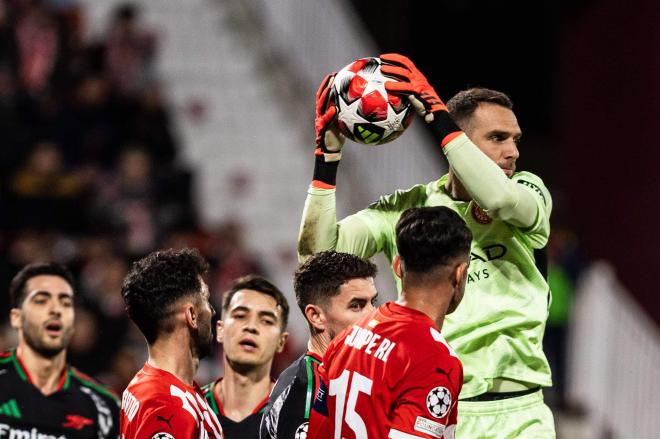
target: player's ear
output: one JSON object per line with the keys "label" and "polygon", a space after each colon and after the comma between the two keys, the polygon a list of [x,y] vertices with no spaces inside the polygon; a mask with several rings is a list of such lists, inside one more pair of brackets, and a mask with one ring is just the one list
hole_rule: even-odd
{"label": "player's ear", "polygon": [[216,341],[219,343],[223,343],[224,329],[223,321],[222,320],[218,320],[216,324]]}
{"label": "player's ear", "polygon": [[190,303],[191,302],[187,302],[183,305],[184,311],[185,319],[188,326],[194,329],[198,329],[198,314],[195,308],[194,304]]}
{"label": "player's ear", "polygon": [[393,271],[398,278],[402,279],[402,272],[401,259],[399,255],[397,254],[394,258],[392,264]]}
{"label": "player's ear", "polygon": [[322,333],[325,329],[325,316],[320,306],[312,304],[307,304],[304,313],[306,318],[310,324],[317,331]]}
{"label": "player's ear", "polygon": [[285,345],[288,338],[289,333],[287,332],[282,332],[280,335],[278,342],[276,353],[281,353]]}
{"label": "player's ear", "polygon": [[465,261],[462,261],[455,266],[452,272],[451,279],[452,286],[455,288],[461,287],[466,280],[469,263]]}
{"label": "player's ear", "polygon": [[18,308],[12,308],[10,311],[10,323],[12,328],[18,330],[22,328],[21,321],[21,310]]}

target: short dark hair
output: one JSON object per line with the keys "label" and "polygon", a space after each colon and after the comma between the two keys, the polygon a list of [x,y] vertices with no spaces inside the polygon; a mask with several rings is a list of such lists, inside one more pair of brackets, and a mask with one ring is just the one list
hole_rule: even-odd
{"label": "short dark hair", "polygon": [[75,290],[74,278],[70,271],[63,265],[52,262],[39,262],[29,264],[23,267],[14,277],[11,282],[9,291],[10,295],[10,306],[13,308],[20,308],[25,298],[26,292],[25,287],[29,279],[41,275],[51,275],[61,277]]}
{"label": "short dark hair", "polygon": [[294,275],[294,289],[298,306],[304,314],[307,304],[325,305],[330,298],[339,294],[340,285],[353,279],[362,279],[376,276],[378,270],[376,265],[367,260],[352,254],[330,251],[324,251],[315,254],[308,258],[296,271]]}
{"label": "short dark hair", "polygon": [[407,209],[401,216],[396,226],[396,242],[399,254],[406,272],[411,272],[425,274],[437,267],[449,265],[455,258],[469,255],[473,235],[463,220],[455,211],[441,205],[436,207],[424,207]]}
{"label": "short dark hair", "polygon": [[201,278],[208,270],[208,263],[196,249],[171,250],[155,251],[133,264],[122,285],[122,294],[128,314],[144,335],[149,344],[153,344],[161,332],[172,330],[169,315],[173,304],[182,298],[198,294],[202,287]]}
{"label": "short dark hair", "polygon": [[254,275],[247,275],[234,281],[229,290],[224,293],[223,298],[222,311],[223,317],[228,308],[233,297],[238,291],[245,290],[252,290],[274,298],[277,305],[280,309],[282,317],[282,329],[286,328],[288,323],[289,307],[287,299],[281,291],[273,284],[262,276]]}
{"label": "short dark hair", "polygon": [[513,104],[509,96],[502,92],[485,88],[474,87],[460,92],[447,101],[446,105],[449,112],[455,121],[459,124],[471,117],[477,108],[481,103],[493,103],[512,110]]}

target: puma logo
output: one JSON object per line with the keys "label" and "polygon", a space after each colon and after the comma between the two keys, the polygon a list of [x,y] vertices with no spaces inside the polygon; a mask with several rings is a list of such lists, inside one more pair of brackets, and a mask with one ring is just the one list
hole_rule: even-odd
{"label": "puma logo", "polygon": [[174,415],[172,415],[168,418],[165,418],[159,415],[158,414],[156,420],[159,421],[161,421],[165,423],[171,428],[172,428],[171,423],[172,422],[170,422]]}
{"label": "puma logo", "polygon": [[445,375],[448,379],[452,379],[451,378],[450,374],[453,369],[450,369],[449,372],[445,371],[445,370],[440,368],[436,368],[436,372]]}

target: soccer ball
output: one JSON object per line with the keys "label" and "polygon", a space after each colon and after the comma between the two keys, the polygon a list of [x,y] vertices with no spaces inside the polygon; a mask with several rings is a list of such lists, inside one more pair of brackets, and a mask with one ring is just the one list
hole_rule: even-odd
{"label": "soccer ball", "polygon": [[294,435],[294,439],[305,439],[307,438],[308,426],[308,422],[305,422],[298,427]]}
{"label": "soccer ball", "polygon": [[414,109],[406,97],[401,95],[387,93],[385,89],[385,83],[389,81],[397,81],[397,79],[385,76],[381,71],[381,59],[374,57],[358,59],[351,63],[338,72],[334,80],[330,94],[338,110],[337,120],[340,131],[348,138],[356,142],[369,145],[377,145],[387,143],[399,137],[410,124],[414,115]]}
{"label": "soccer ball", "polygon": [[446,387],[439,386],[432,389],[428,394],[426,399],[427,409],[431,415],[437,418],[442,418],[447,414],[451,406],[452,400],[450,392]]}

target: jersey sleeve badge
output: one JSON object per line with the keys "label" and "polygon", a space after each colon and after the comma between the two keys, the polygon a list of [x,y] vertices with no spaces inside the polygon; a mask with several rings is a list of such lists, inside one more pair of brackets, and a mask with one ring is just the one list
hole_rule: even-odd
{"label": "jersey sleeve badge", "polygon": [[426,400],[426,405],[429,412],[434,418],[442,418],[446,416],[452,405],[452,399],[450,390],[443,386],[438,386],[429,391]]}

